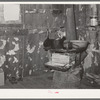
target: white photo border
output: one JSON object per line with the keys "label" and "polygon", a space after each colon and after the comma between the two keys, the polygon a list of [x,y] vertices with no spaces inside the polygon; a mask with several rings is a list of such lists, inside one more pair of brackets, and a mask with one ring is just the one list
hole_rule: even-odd
{"label": "white photo border", "polygon": [[[62,99],[82,99],[86,98],[89,99],[93,98],[91,99],[96,99],[100,98],[100,90],[98,89],[0,89],[0,99],[34,99],[32,98],[37,99],[59,99],[57,98]],[[67,2],[68,1],[58,2],[59,1],[55,2],[47,2],[49,1],[42,2],[42,0],[39,2],[34,2],[36,1],[30,2],[31,1],[27,2],[20,2],[16,0],[16,3],[15,1],[13,2],[0,2],[0,4],[100,4],[100,2],[98,1],[81,1],[83,2],[79,1]]]}

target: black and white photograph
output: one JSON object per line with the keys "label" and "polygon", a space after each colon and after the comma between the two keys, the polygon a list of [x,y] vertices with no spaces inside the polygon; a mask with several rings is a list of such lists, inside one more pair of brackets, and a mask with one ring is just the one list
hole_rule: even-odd
{"label": "black and white photograph", "polygon": [[[69,4],[65,3],[61,4],[53,3],[48,4],[30,3],[17,3],[0,3],[0,89],[100,89],[100,4]],[[56,94],[58,93],[60,92],[56,92]]]}

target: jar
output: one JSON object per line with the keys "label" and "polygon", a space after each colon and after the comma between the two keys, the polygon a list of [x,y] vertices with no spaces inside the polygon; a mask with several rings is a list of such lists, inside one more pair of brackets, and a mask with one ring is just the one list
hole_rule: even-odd
{"label": "jar", "polygon": [[97,26],[98,24],[97,17],[89,17],[91,18],[90,21],[90,25],[93,26]]}

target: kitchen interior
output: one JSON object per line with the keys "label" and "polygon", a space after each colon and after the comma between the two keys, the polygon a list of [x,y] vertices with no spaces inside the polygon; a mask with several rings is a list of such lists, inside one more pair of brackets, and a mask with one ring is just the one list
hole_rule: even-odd
{"label": "kitchen interior", "polygon": [[98,4],[0,4],[0,88],[3,89],[60,89],[100,89],[100,5]]}

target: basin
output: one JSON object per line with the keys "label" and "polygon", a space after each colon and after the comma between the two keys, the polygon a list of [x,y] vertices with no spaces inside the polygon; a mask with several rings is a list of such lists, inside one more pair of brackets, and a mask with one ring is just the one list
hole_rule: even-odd
{"label": "basin", "polygon": [[70,40],[71,44],[72,42],[73,48],[77,48],[75,49],[80,48],[80,49],[83,48],[87,48],[87,47],[89,43],[88,41],[78,40]]}
{"label": "basin", "polygon": [[64,44],[67,44],[67,48],[69,52],[74,52],[79,53],[85,51],[90,43],[88,41],[80,40],[73,40],[67,41],[68,40],[64,41]]}

